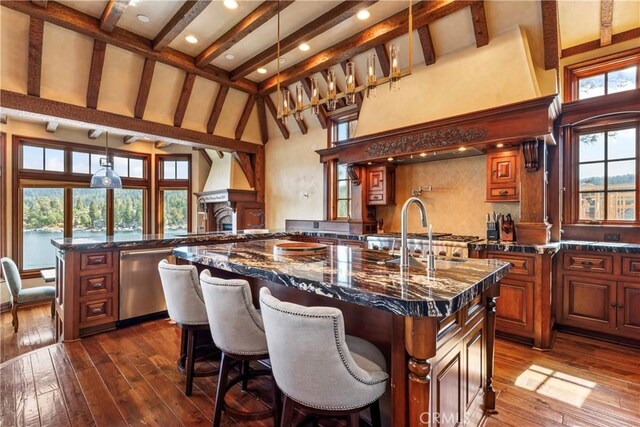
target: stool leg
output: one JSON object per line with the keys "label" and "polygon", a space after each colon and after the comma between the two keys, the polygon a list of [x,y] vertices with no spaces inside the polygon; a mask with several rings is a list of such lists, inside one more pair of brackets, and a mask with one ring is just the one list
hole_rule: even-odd
{"label": "stool leg", "polygon": [[14,327],[14,333],[17,333],[19,325],[18,315],[17,314],[18,306],[15,302],[12,306],[12,318],[13,322],[12,323]]}
{"label": "stool leg", "polygon": [[223,352],[221,354],[220,369],[216,394],[213,423],[212,422],[213,427],[216,427],[220,426],[221,417],[224,404],[224,400],[229,372],[231,367],[232,359]]}
{"label": "stool leg", "polygon": [[273,401],[274,423],[274,427],[279,427],[281,422],[282,402],[282,394],[274,378],[272,376],[273,397]]}
{"label": "stool leg", "polygon": [[379,401],[376,401],[370,405],[371,423],[372,427],[381,427],[381,419]]}
{"label": "stool leg", "polygon": [[193,376],[195,357],[195,343],[193,330],[187,328],[187,350],[186,367],[185,365],[186,373],[186,389],[185,394],[190,397],[192,393],[193,381]]}
{"label": "stool leg", "polygon": [[351,427],[359,427],[360,414],[359,412],[355,412],[349,415],[349,419],[348,426]]}
{"label": "stool leg", "polygon": [[53,319],[55,315],[55,300],[56,299],[52,300],[51,307],[51,318]]}
{"label": "stool leg", "polygon": [[248,385],[248,375],[250,370],[249,361],[250,360],[246,360],[242,362],[241,371],[241,375],[243,378],[241,388],[242,391],[247,391]]}
{"label": "stool leg", "polygon": [[283,398],[283,410],[281,423],[281,427],[289,427],[293,425],[294,406],[294,402],[289,398],[285,395]]}

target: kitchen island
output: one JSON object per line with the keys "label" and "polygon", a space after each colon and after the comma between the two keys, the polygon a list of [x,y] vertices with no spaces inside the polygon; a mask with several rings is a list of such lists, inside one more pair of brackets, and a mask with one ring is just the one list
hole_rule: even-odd
{"label": "kitchen island", "polygon": [[383,414],[388,426],[458,424],[479,425],[487,412],[495,408],[495,393],[492,387],[496,300],[499,294],[499,281],[510,270],[511,264],[497,260],[443,259],[436,261],[436,272],[428,274],[420,267],[411,267],[401,274],[398,266],[387,263],[392,257],[387,253],[343,246],[329,246],[322,255],[288,256],[274,255],[275,240],[256,240],[244,242],[176,248],[174,254],[180,263],[193,263],[200,270],[207,268],[216,276],[226,278],[244,278],[250,282],[256,305],[259,287],[267,286],[277,298],[300,304],[334,306],[344,311],[346,333],[367,339],[381,349],[387,360],[390,374],[390,404]]}

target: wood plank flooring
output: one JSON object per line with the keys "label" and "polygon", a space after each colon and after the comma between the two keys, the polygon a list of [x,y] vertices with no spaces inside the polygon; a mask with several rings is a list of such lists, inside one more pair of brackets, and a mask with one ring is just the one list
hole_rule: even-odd
{"label": "wood plank flooring", "polygon": [[[196,378],[193,396],[184,396],[184,378],[175,368],[179,344],[179,329],[168,320],[158,320],[115,331],[101,334],[73,343],[57,344],[22,355],[0,365],[0,425],[111,426],[137,425],[188,426],[210,425],[217,377]],[[522,345],[499,339],[497,344],[495,386],[499,393],[496,413],[486,419],[485,426],[618,426],[640,426],[640,350],[561,333],[552,352],[541,353]],[[268,381],[251,382],[249,392],[243,394],[237,386],[227,398],[228,403],[239,409],[264,408],[270,404],[271,389]],[[234,420],[223,414],[223,425],[240,425]],[[271,419],[242,425],[271,426]],[[340,421],[326,421],[323,426],[340,425]]]}
{"label": "wood plank flooring", "polygon": [[50,315],[50,303],[44,303],[44,304],[22,307],[18,310],[19,324],[19,329],[17,333],[14,333],[12,325],[12,318],[10,310],[0,314],[0,364],[17,356],[55,343],[55,325],[53,320]]}

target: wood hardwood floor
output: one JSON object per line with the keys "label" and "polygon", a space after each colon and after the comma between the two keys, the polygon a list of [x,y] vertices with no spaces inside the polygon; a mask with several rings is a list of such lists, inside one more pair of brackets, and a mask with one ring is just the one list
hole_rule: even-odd
{"label": "wood hardwood floor", "polygon": [[55,343],[55,325],[50,314],[50,303],[45,303],[39,305],[22,307],[18,310],[19,324],[19,329],[17,333],[14,333],[12,325],[12,318],[10,310],[0,314],[0,364],[17,356]]}
{"label": "wood hardwood floor", "polygon": [[[95,336],[73,343],[53,345],[18,357],[0,365],[0,425],[92,425],[105,426],[134,425],[210,425],[217,377],[196,378],[193,396],[184,396],[184,377],[178,373],[175,367],[179,343],[179,329],[168,320],[159,320]],[[640,350],[633,349],[566,334],[559,334],[553,352],[543,353],[500,339],[497,346],[495,387],[499,391],[497,411],[486,420],[485,426],[555,426],[568,425],[621,427],[640,425]],[[250,384],[250,392],[244,393],[236,386],[226,400],[237,408],[263,408],[270,403],[271,389],[268,381],[256,381]],[[271,426],[273,421],[266,420],[242,425]],[[223,425],[239,424],[223,415]],[[337,421],[328,421],[322,425],[339,425]]]}

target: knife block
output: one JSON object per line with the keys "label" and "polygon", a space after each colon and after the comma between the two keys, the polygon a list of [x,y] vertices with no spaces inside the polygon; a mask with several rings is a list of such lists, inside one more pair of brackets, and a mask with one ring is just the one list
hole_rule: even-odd
{"label": "knife block", "polygon": [[500,233],[498,229],[493,230],[489,229],[487,231],[487,240],[496,240],[494,241],[500,240]]}
{"label": "knife block", "polygon": [[511,242],[515,241],[515,230],[514,223],[512,222],[503,222],[500,227],[501,234],[502,236],[501,240]]}

